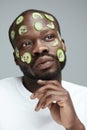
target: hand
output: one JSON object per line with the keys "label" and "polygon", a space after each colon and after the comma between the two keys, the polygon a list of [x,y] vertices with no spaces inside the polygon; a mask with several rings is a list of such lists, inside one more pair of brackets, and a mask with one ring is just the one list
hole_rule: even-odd
{"label": "hand", "polygon": [[[41,85],[41,88],[36,91],[31,97],[33,99],[38,98],[39,100],[35,109],[37,111],[41,110],[39,109],[43,109],[47,107],[48,107],[54,120],[58,123],[62,125],[66,128],[70,128],[76,121],[77,120],[77,116],[74,109],[72,101],[69,94],[67,90],[65,90],[59,82],[55,80],[48,81],[44,81],[40,80],[39,79],[38,84]],[[54,102],[55,100],[55,104]]]}

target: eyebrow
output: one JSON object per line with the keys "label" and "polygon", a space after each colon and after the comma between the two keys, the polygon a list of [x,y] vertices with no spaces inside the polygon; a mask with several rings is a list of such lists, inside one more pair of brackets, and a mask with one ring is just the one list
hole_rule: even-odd
{"label": "eyebrow", "polygon": [[[45,29],[40,31],[40,36],[42,36],[50,32],[55,32],[57,30],[51,29],[46,29],[48,28]],[[15,39],[16,41],[24,39],[28,39],[30,37],[31,39],[31,36],[27,35],[23,35],[23,37],[22,35],[20,39],[19,37]],[[31,33],[30,31],[29,33]]]}
{"label": "eyebrow", "polygon": [[45,29],[40,32],[41,34],[42,35],[43,35],[49,32],[55,32],[55,30],[51,29]]}

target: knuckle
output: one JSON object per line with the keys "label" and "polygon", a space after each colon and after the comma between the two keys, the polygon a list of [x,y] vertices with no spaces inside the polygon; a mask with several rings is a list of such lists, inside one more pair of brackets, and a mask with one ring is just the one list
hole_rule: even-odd
{"label": "knuckle", "polygon": [[54,96],[54,95],[52,94],[48,96],[48,101],[49,99],[52,100]]}

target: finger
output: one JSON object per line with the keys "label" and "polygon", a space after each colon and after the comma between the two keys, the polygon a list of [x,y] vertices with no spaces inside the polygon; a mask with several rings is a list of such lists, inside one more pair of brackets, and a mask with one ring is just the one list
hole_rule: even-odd
{"label": "finger", "polygon": [[39,111],[41,108],[40,101],[39,101],[36,106],[35,109],[35,111]]}
{"label": "finger", "polygon": [[[52,105],[51,104],[57,104],[57,102],[60,102],[60,98],[62,97],[57,98],[59,97],[55,95],[50,95],[50,96],[46,98],[46,100],[42,102],[42,100],[39,101],[35,108],[35,111],[39,111],[41,109],[45,109],[47,106],[48,108]],[[54,102],[55,100],[55,103]]]}
{"label": "finger", "polygon": [[61,86],[61,82],[60,84],[57,80],[48,80],[50,81],[46,80],[38,80],[37,83],[41,85],[52,84],[53,84],[57,86]]}
{"label": "finger", "polygon": [[[44,91],[52,89],[53,90],[58,90],[58,85],[55,85],[50,82],[46,82],[48,81],[44,82],[47,84],[43,84],[43,86],[37,90],[36,90],[35,94],[36,93],[44,92]],[[43,82],[42,80],[41,82]]]}
{"label": "finger", "polygon": [[49,88],[51,87],[52,90],[52,87],[51,86],[49,87],[49,85],[47,85],[43,86],[43,87],[39,89],[30,96],[31,99],[40,98],[38,97],[44,94],[45,94],[46,91],[51,90]]}
{"label": "finger", "polygon": [[33,93],[30,97],[30,99],[35,99],[36,98],[40,99],[44,94],[44,92],[42,93],[38,94],[40,93]]}
{"label": "finger", "polygon": [[47,92],[46,91],[45,95],[42,96],[39,101],[36,107],[36,111],[40,110],[42,108],[48,107],[52,102],[53,104],[55,100],[55,103],[60,101],[63,97],[63,92],[59,92],[51,90]]}
{"label": "finger", "polygon": [[55,104],[59,102],[63,102],[62,99],[63,101],[63,96],[51,95],[47,97],[45,101],[46,102],[44,102],[40,105],[43,109],[44,108],[51,106],[49,105],[53,103]]}
{"label": "finger", "polygon": [[46,94],[42,96],[39,100],[35,108],[35,111],[38,111],[42,108],[44,108],[45,100],[46,102],[46,97],[47,95]]}
{"label": "finger", "polygon": [[40,96],[46,94],[48,92],[50,92],[50,90],[62,92],[66,90],[65,89],[60,87],[55,86],[52,84],[48,84],[44,86],[39,89],[29,97],[32,99],[38,98],[38,100]]}

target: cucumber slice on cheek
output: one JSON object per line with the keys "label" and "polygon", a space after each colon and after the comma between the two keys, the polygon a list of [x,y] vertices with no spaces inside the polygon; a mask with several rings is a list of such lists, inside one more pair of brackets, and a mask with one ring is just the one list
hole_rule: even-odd
{"label": "cucumber slice on cheek", "polygon": [[25,52],[21,57],[21,61],[27,63],[27,64],[31,63],[32,59],[31,54],[29,52]]}
{"label": "cucumber slice on cheek", "polygon": [[60,62],[64,62],[65,58],[65,55],[62,49],[58,49],[57,52],[57,56]]}
{"label": "cucumber slice on cheek", "polygon": [[21,60],[22,62],[26,62],[28,65],[32,60],[32,58],[30,53],[29,52],[25,52],[22,56],[20,56],[18,48],[16,46],[15,51],[15,56]]}

